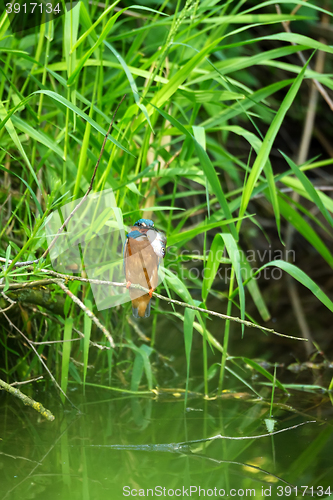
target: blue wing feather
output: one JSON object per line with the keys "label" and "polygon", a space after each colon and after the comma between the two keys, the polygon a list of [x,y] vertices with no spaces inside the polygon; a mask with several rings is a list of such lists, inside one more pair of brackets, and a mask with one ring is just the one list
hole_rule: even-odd
{"label": "blue wing feather", "polygon": [[135,231],[132,231],[127,234],[127,238],[131,238],[136,239],[140,237],[142,237],[146,238],[145,234],[143,234],[139,231],[137,230],[133,230]]}

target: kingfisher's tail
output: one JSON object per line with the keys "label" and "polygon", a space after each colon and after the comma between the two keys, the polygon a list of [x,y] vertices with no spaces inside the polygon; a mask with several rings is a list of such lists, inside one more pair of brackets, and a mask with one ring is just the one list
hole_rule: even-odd
{"label": "kingfisher's tail", "polygon": [[138,307],[136,307],[132,306],[132,312],[134,317],[136,318],[143,317],[141,318],[146,318],[150,316],[151,309],[151,305],[150,301],[147,303],[143,302],[138,305]]}

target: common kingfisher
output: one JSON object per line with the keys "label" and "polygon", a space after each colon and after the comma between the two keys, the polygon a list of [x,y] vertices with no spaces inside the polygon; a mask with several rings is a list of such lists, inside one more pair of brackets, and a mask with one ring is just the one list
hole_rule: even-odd
{"label": "common kingfisher", "polygon": [[132,305],[133,317],[149,317],[150,313],[152,293],[158,284],[158,267],[166,252],[166,238],[164,234],[156,229],[152,220],[148,219],[139,219],[131,228],[130,232],[128,233],[124,248],[124,268],[128,289],[133,282],[149,289],[149,293],[143,293],[142,290],[134,289],[129,289]]}

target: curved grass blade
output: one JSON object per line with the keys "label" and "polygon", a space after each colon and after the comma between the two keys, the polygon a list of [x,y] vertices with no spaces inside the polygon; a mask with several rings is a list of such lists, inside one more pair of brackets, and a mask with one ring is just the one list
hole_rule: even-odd
{"label": "curved grass blade", "polygon": [[17,116],[13,116],[12,119],[13,122],[18,129],[25,133],[29,136],[53,151],[57,154],[64,160],[64,152],[57,143],[53,140],[45,133],[41,130],[35,128],[28,124],[26,120],[23,120]]}
{"label": "curved grass blade", "polygon": [[[163,110],[151,103],[152,106],[167,120],[185,135],[189,139],[193,140],[202,169],[207,177],[212,189],[218,200],[224,212],[225,218],[231,220],[232,216],[226,199],[222,189],[220,181],[207,153],[184,126],[179,121]],[[230,222],[228,225],[231,233],[236,241],[238,240],[237,232],[234,223]]]}
{"label": "curved grass blade", "polygon": [[[303,197],[312,201],[312,199],[302,185],[302,183],[295,177],[293,177],[286,175],[282,177],[279,176],[279,180],[281,180],[286,186],[291,188],[298,193]],[[316,189],[318,195],[325,207],[328,211],[333,213],[333,200],[327,195],[323,192]],[[309,165],[309,168],[301,168],[302,172],[309,169],[316,168],[317,164]],[[325,225],[322,225],[323,229],[325,229]],[[332,161],[333,164],[333,158]]]}
{"label": "curved grass blade", "polygon": [[[67,84],[69,87],[72,86],[78,77],[85,63],[101,44],[107,36],[118,18],[127,8],[125,8],[113,15],[108,21],[104,27],[101,33],[94,43],[91,48],[87,50],[81,58],[78,64],[68,79]],[[76,50],[82,41],[83,34],[79,39],[75,45],[73,46],[72,51]],[[92,25],[91,29],[94,27]]]}
{"label": "curved grass blade", "polygon": [[[38,187],[42,191],[39,182],[30,162],[27,156],[19,138],[13,125],[14,117],[12,119],[7,121],[5,125],[6,129],[12,140],[21,154],[28,168]],[[6,111],[1,101],[0,102],[0,120],[4,119],[6,116]]]}
{"label": "curved grass blade", "polygon": [[293,171],[296,176],[300,181],[307,192],[309,196],[319,209],[329,224],[333,227],[333,220],[331,216],[328,212],[317,192],[313,185],[308,178],[300,169],[287,155],[280,151],[280,152],[287,162]]}
{"label": "curved grass blade", "polygon": [[[86,314],[84,314],[84,335],[83,358],[84,363],[83,370],[83,389],[85,393],[85,386],[86,378],[88,363],[90,340],[92,321],[90,317]],[[87,299],[86,298],[85,303],[86,306],[91,312],[92,308],[92,304],[91,300]]]}
{"label": "curved grass blade", "polygon": [[[317,5],[309,3],[305,0],[291,0],[293,1],[287,0],[279,0],[279,4],[285,4],[290,5],[290,4],[306,6],[304,7],[308,8],[312,8],[312,9],[320,12],[325,13],[330,16],[333,16],[332,12],[329,12],[329,11],[317,6]],[[251,12],[257,10],[258,8],[262,9],[264,7],[276,4],[276,0],[267,0],[267,1],[257,4],[253,7],[250,8],[242,12],[242,14]]]}
{"label": "curved grass blade", "polygon": [[[82,57],[80,61],[75,69],[69,78],[67,84],[69,86],[73,85],[75,81],[79,75],[85,63],[94,52],[98,48],[108,35],[114,24],[120,15],[124,13],[129,8],[127,7],[124,8],[112,16],[107,22],[103,28],[102,31],[98,37],[94,37],[92,38],[96,38],[95,42],[92,46]],[[77,42],[72,48],[72,52],[81,44],[87,33],[81,36]],[[142,6],[134,5],[130,7],[143,10],[148,10],[152,11],[152,9]],[[93,36],[93,31],[97,22],[89,28],[88,32]],[[105,11],[100,18],[105,16]],[[108,8],[111,9],[111,6]]]}
{"label": "curved grass blade", "polygon": [[239,218],[233,218],[229,220],[220,220],[216,222],[204,224],[201,224],[194,228],[179,233],[178,231],[174,234],[168,237],[168,245],[173,245],[182,242],[182,241],[192,239],[202,232],[206,232],[217,227],[220,227],[234,222],[240,220]]}
{"label": "curved grass blade", "polygon": [[138,107],[140,108],[144,115],[153,133],[154,131],[149,117],[148,112],[144,104],[140,102],[140,98],[138,90],[134,79],[125,61],[117,51],[108,42],[104,41],[105,46],[113,53],[120,63],[123,68],[129,82],[132,92],[135,101]]}
{"label": "curved grass blade", "polygon": [[[78,40],[74,46],[72,47],[72,51],[76,50],[83,41],[90,35],[95,42],[97,40],[97,36],[94,31],[97,26],[114,8],[121,0],[116,0],[113,4],[106,9],[96,21],[92,25],[89,14],[83,2],[81,8],[83,7],[83,13],[84,21],[86,29],[84,33]],[[164,16],[168,16],[168,14],[153,9],[149,7],[136,5],[132,5],[130,9],[136,8],[140,10],[144,10]],[[128,8],[122,10],[123,13]],[[132,31],[130,36],[133,36],[133,31]]]}
{"label": "curved grass blade", "polygon": [[152,374],[151,365],[149,361],[149,356],[153,349],[147,345],[143,345],[139,348],[133,345],[131,347],[136,353],[135,357],[132,371],[131,386],[131,391],[137,391],[139,387],[142,377],[144,369],[145,370],[148,386],[150,390],[153,388],[153,381]]}
{"label": "curved grass blade", "polygon": [[148,387],[151,391],[153,388],[153,378],[151,364],[149,360],[150,353],[154,350],[149,346],[145,344],[141,345],[139,349],[141,353],[143,359],[144,367],[148,385]]}
{"label": "curved grass blade", "polygon": [[186,309],[184,315],[184,336],[185,350],[187,369],[186,382],[185,403],[185,409],[187,405],[187,399],[189,383],[190,369],[190,365],[191,351],[193,335],[193,326],[195,314],[195,311],[190,309]]}
{"label": "curved grass blade", "polygon": [[[227,233],[220,233],[220,236],[223,240],[227,249],[230,258],[235,272],[238,285],[238,290],[240,305],[241,319],[244,320],[245,318],[245,295],[244,290],[241,273],[240,260],[239,250],[235,241],[231,234]],[[241,326],[242,330],[242,338],[244,334],[244,325],[242,322]]]}
{"label": "curved grass blade", "polygon": [[220,263],[222,262],[224,249],[224,242],[218,233],[214,238],[210,248],[204,271],[204,275],[202,287],[202,298],[205,303],[216,276]]}
{"label": "curved grass blade", "polygon": [[[263,399],[262,398],[259,392],[256,391],[253,386],[250,385],[245,378],[241,377],[238,373],[233,370],[228,366],[226,366],[225,369],[230,373],[238,380],[241,382],[247,387],[255,394],[261,399]],[[230,359],[236,359],[234,358],[227,358]]]}
{"label": "curved grass blade", "polygon": [[[276,184],[274,178],[273,171],[269,160],[268,158],[263,168],[268,185],[270,196],[271,201],[274,212],[278,234],[281,241],[282,241],[280,230],[280,213],[277,194],[276,189]],[[258,154],[262,145],[262,141],[253,133],[239,126],[227,126],[225,127],[221,127],[221,130],[229,130],[234,133],[243,137],[249,142],[257,154]]]}
{"label": "curved grass blade", "polygon": [[270,126],[263,141],[262,145],[251,170],[250,174],[244,189],[240,209],[239,215],[243,216],[246,210],[252,195],[253,190],[260,174],[264,167],[267,161],[277,134],[286,114],[293,102],[303,80],[306,69],[311,59],[312,55],[306,64],[305,64],[300,73],[296,78],[283,101]]}
{"label": "curved grass blade", "polygon": [[[265,377],[273,383],[274,381],[274,376],[256,362],[249,358],[245,357],[230,357],[227,359],[239,359],[250,366],[259,373]],[[275,383],[277,387],[279,387],[282,391],[286,393],[288,392],[286,388],[276,379],[275,378]]]}
{"label": "curved grass blade", "polygon": [[[268,321],[271,317],[265,302],[264,298],[261,293],[260,289],[256,280],[250,279],[246,285],[253,300],[261,316],[264,321]],[[250,264],[247,260],[246,256],[244,252],[240,250],[241,269],[244,282],[252,276],[253,272],[252,268]]]}
{"label": "curved grass blade", "polygon": [[[178,89],[181,84],[186,80],[193,69],[205,59],[208,54],[211,53],[221,39],[217,39],[209,45],[204,47],[201,51],[196,54],[173,76],[166,85],[163,86],[154,96],[151,102],[147,108],[149,115],[153,114],[152,113],[154,108],[161,112],[159,108],[163,106]],[[136,122],[133,126],[134,132],[142,124],[143,120],[139,117]]]}
{"label": "curved grass blade", "polygon": [[131,385],[131,391],[137,391],[139,387],[142,376],[143,375],[144,363],[141,353],[137,352],[136,352],[132,370]]}
{"label": "curved grass blade", "polygon": [[13,171],[11,171],[0,165],[0,169],[5,171],[9,173],[10,175],[14,175],[20,179],[22,181],[29,191],[34,201],[40,215],[41,218],[43,215],[43,211],[39,202],[37,199],[35,194],[32,189],[27,183],[26,181]]}
{"label": "curved grass blade", "polygon": [[[69,341],[72,337],[73,320],[72,316],[65,319],[63,342],[62,355],[61,378],[61,388],[66,395],[68,382],[69,364],[70,358],[71,342]],[[61,398],[64,403],[65,398],[64,394],[61,393]]]}
{"label": "curved grass blade", "polygon": [[329,264],[333,269],[333,258],[332,254],[328,248],[322,240],[306,220],[280,196],[279,196],[278,200],[281,213],[287,221],[293,225],[298,232],[304,236],[309,242],[322,256]]}
{"label": "curved grass blade", "polygon": [[[75,105],[62,96],[52,91],[46,90],[40,90],[33,93],[33,94],[37,94],[41,93],[47,95],[53,99],[71,110],[80,116],[86,121],[89,122],[92,127],[99,132],[104,136],[108,133],[96,122],[84,112]],[[123,146],[115,139],[114,139],[111,134],[107,137],[112,143],[125,152],[133,156],[132,153]]]}
{"label": "curved grass blade", "polygon": [[256,274],[262,271],[266,267],[270,266],[279,267],[310,290],[332,313],[333,311],[333,302],[329,298],[311,278],[303,271],[293,264],[282,260],[275,260],[266,264],[259,269]]}
{"label": "curved grass blade", "polygon": [[202,126],[205,126],[205,128],[219,126],[223,123],[235,117],[249,109],[254,106],[261,103],[265,99],[273,94],[277,92],[281,89],[293,83],[295,79],[288,79],[280,82],[274,83],[270,85],[252,93],[243,100],[234,104],[202,122]]}

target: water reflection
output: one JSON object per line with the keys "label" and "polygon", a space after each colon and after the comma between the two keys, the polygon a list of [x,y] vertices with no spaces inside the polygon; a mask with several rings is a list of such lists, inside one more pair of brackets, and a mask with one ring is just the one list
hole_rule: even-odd
{"label": "water reflection", "polygon": [[275,498],[296,497],[296,490],[292,490],[290,484],[298,487],[297,496],[302,497],[304,490],[300,486],[308,486],[307,494],[322,492],[321,499],[333,493],[332,474],[332,426],[328,419],[332,414],[330,401],[314,404],[315,395],[311,401],[312,409],[307,411],[305,404],[291,407],[284,404],[274,406],[275,432],[311,420],[317,421],[281,433],[258,439],[235,440],[223,439],[205,440],[217,435],[241,437],[267,434],[266,420],[269,416],[269,403],[247,397],[233,397],[212,401],[193,399],[188,400],[188,409],[184,412],[184,402],[175,400],[157,401],[150,398],[106,397],[105,391],[89,390],[84,399],[73,391],[71,398],[82,411],[81,416],[54,405],[55,399],[48,402],[57,419],[52,424],[43,420],[32,410],[24,407],[9,397],[0,394],[0,499],[42,498],[85,499],[114,499],[138,496],[167,498],[173,496],[198,498],[227,496],[261,498],[266,497]]}

